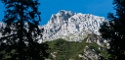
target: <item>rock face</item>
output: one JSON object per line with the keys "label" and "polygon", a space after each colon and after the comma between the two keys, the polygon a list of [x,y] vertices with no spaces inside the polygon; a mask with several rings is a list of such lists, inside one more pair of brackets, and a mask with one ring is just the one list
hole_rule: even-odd
{"label": "rock face", "polygon": [[61,10],[63,11],[59,11],[57,14],[53,14],[50,20],[47,24],[43,26],[45,30],[44,31],[43,36],[43,40],[46,41],[46,40],[49,41],[60,38],[62,38],[69,41],[80,41],[84,39],[88,34],[94,34],[99,35],[98,29],[99,31],[100,25],[101,23],[106,20],[104,17],[100,17],[89,14],[75,13],[74,13],[70,11]]}
{"label": "rock face", "polygon": [[101,55],[99,54],[100,53],[95,50],[96,49],[89,48],[91,47],[86,46],[84,50],[84,53],[83,54],[79,54],[79,56],[81,59],[88,60],[97,60],[101,59]]}
{"label": "rock face", "polygon": [[90,35],[86,41],[86,43],[96,43],[98,45],[103,47],[104,45],[108,44],[108,41],[102,38],[100,37],[102,36],[98,36],[93,34],[91,37]]}

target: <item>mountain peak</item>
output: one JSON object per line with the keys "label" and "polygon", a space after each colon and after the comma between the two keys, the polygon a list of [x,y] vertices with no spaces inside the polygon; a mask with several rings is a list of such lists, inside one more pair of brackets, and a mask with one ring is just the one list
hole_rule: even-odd
{"label": "mountain peak", "polygon": [[[90,14],[74,13],[70,11],[62,10],[60,11],[56,14],[53,14],[49,22],[44,27],[45,30],[43,36],[44,34],[43,39],[46,40],[51,40],[55,39],[62,38],[66,40],[73,41],[77,41],[81,40],[86,36],[88,35],[86,34],[91,34],[89,33],[99,35],[98,29],[99,31],[100,25],[101,23],[106,20],[104,17],[101,17]],[[80,36],[82,37],[79,37]]]}
{"label": "mountain peak", "polygon": [[72,15],[76,14],[70,11],[62,10],[58,12],[57,15],[59,14],[64,15],[68,15],[66,14]]}
{"label": "mountain peak", "polygon": [[70,11],[61,10],[61,12],[60,10],[57,14],[53,14],[50,20],[69,20],[67,19],[75,14],[76,13],[74,13]]}

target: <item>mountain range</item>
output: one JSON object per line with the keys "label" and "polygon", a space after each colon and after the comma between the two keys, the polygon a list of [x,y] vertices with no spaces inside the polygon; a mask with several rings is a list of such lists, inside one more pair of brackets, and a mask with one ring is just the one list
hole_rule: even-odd
{"label": "mountain range", "polygon": [[[107,48],[110,48],[108,43],[106,39],[101,38],[100,32],[99,34],[100,25],[104,24],[102,23],[108,21],[108,20],[103,17],[101,17],[90,14],[75,13],[70,11],[62,10],[57,13],[58,14],[53,14],[47,24],[42,26],[39,26],[40,28],[44,28],[42,40],[41,38],[38,42],[46,42],[47,40],[49,47],[50,45],[51,50],[49,51],[51,51],[51,55],[52,57],[48,59],[53,59],[53,58],[58,60],[58,58],[61,58],[61,60],[65,59],[66,60],[71,58],[72,59],[76,59],[74,58],[71,57],[75,56],[73,57],[77,57],[81,59],[81,58],[86,60],[97,60],[101,59],[102,56],[105,57],[108,55],[105,53]],[[1,22],[0,23],[0,27],[1,27],[6,25]],[[71,54],[70,55],[65,53],[66,50],[67,52]],[[2,36],[1,34],[0,32],[0,36]],[[72,50],[68,49],[71,48]],[[58,49],[61,48],[61,50]],[[63,51],[61,52],[58,51]],[[79,59],[76,58],[77,60]],[[54,40],[56,41],[53,41]],[[64,40],[66,41],[63,41]],[[65,50],[62,50],[63,49]]]}

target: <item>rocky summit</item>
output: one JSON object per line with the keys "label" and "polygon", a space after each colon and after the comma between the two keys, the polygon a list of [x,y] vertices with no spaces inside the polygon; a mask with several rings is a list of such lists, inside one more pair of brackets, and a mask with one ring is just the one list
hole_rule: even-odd
{"label": "rocky summit", "polygon": [[104,17],[101,17],[90,14],[74,13],[70,11],[69,11],[62,10],[57,13],[58,14],[53,14],[51,18],[46,25],[42,26],[44,29],[43,37],[43,41],[49,41],[60,38],[64,39],[68,41],[80,41],[84,39],[88,34],[93,34],[100,35],[99,31],[98,31],[100,27],[100,24],[102,24],[102,22],[106,20]]}
{"label": "rocky summit", "polygon": [[74,13],[70,11],[60,10],[57,14],[53,14],[52,16],[46,25],[40,27],[44,28],[43,37],[43,41],[42,39],[40,40],[41,42],[48,41],[48,45],[50,46],[51,55],[52,57],[48,59],[63,60],[101,60],[99,59],[105,60],[107,56],[108,56],[106,52],[107,52],[107,48],[110,48],[108,41],[102,38],[99,32],[100,26],[103,22],[107,22],[109,21],[104,18],[105,17],[101,17],[90,14]]}

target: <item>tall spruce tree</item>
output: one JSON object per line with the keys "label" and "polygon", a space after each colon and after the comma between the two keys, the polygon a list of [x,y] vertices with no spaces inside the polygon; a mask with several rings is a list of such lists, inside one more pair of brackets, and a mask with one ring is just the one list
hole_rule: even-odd
{"label": "tall spruce tree", "polygon": [[48,45],[44,43],[40,44],[39,45],[38,40],[42,37],[41,32],[42,34],[43,29],[39,29],[39,27],[38,26],[41,19],[40,18],[40,12],[38,11],[38,7],[40,3],[39,4],[38,0],[0,0],[4,3],[5,7],[5,15],[3,21],[4,22],[6,26],[4,28],[3,26],[2,33],[2,37],[0,39],[0,60],[44,60],[48,55],[47,51],[46,50],[48,49]]}
{"label": "tall spruce tree", "polygon": [[108,53],[111,55],[107,58],[110,60],[121,60],[125,59],[125,0],[114,0],[113,3],[115,5],[114,9],[116,10],[116,15],[112,14],[114,13],[110,13],[109,12],[108,17],[110,21],[107,23],[106,22],[102,25],[100,30],[102,37],[108,40],[109,40],[110,46],[109,50],[108,48]]}

